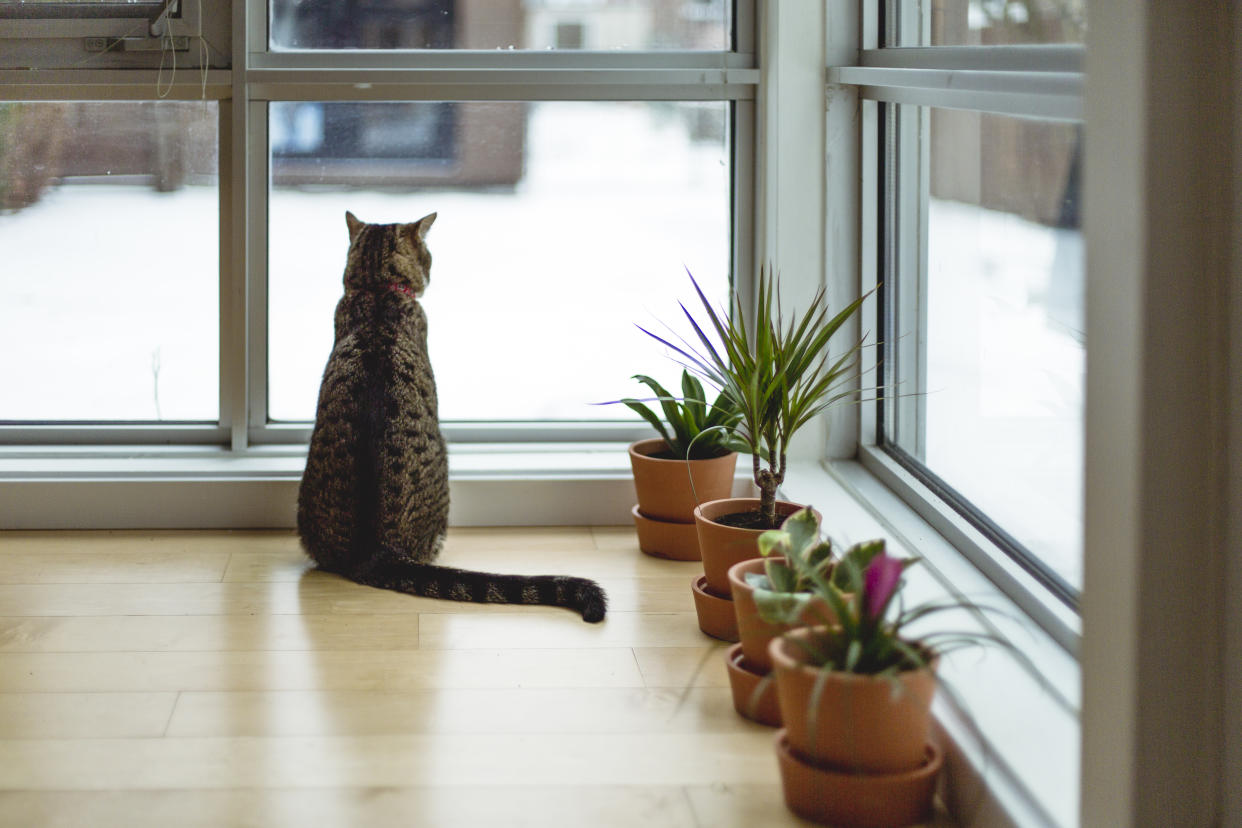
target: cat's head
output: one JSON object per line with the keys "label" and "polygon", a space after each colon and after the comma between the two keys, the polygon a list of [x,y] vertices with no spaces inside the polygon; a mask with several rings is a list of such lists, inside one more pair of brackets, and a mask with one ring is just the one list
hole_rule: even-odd
{"label": "cat's head", "polygon": [[416,295],[421,295],[430,281],[431,256],[425,243],[425,235],[438,214],[432,213],[412,223],[370,224],[361,221],[347,210],[346,221],[350,238],[350,245],[344,279],[346,288],[372,288],[392,285],[407,288]]}

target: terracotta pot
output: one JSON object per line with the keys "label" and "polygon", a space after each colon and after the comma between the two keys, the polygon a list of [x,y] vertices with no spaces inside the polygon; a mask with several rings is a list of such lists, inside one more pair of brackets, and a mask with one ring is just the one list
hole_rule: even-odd
{"label": "terracotta pot", "polygon": [[[694,510],[694,517],[698,530],[699,543],[708,587],[718,595],[730,595],[728,568],[741,561],[758,557],[757,537],[765,530],[737,528],[715,522],[716,518],[735,513],[758,510],[760,502],[759,498],[729,498],[703,503]],[[784,501],[776,501],[776,511],[779,516],[785,517],[804,507]]]}
{"label": "terracotta pot", "polygon": [[[807,652],[795,642],[801,640],[815,643],[827,641],[831,631],[824,627],[795,629],[772,641],[769,652],[774,666],[778,696],[790,743],[798,754],[818,764],[829,765],[852,772],[891,773],[914,770],[923,764],[930,733],[930,707],[935,688],[934,663],[927,669],[902,672],[895,678],[903,687],[895,695],[892,680],[834,671],[821,680],[822,670],[806,665]],[[811,699],[818,680],[823,682],[818,701],[812,710]]]}
{"label": "terracotta pot", "polygon": [[657,458],[650,456],[667,450],[668,446],[664,440],[656,438],[634,442],[628,449],[636,489],[639,509],[646,517],[656,520],[683,523],[693,523],[697,504],[731,496],[737,455],[734,451],[716,458],[689,461]]}
{"label": "terracotta pot", "polygon": [[692,582],[692,591],[700,628],[703,632],[712,637],[729,642],[738,642],[738,635],[736,617],[731,599],[713,593],[706,586],[704,576],[697,576]]}
{"label": "terracotta pot", "polygon": [[894,828],[928,821],[931,816],[937,775],[943,766],[943,753],[933,745],[926,744],[921,764],[913,770],[889,774],[858,774],[822,767],[806,761],[790,748],[786,730],[777,733],[776,748],[786,806],[797,815],[815,822],[845,828]]}
{"label": "terracotta pot", "polygon": [[801,614],[797,623],[779,625],[766,622],[760,617],[754,598],[754,589],[745,579],[746,573],[763,574],[766,560],[784,561],[784,557],[774,556],[770,558],[756,558],[738,563],[729,568],[728,574],[742,650],[748,663],[756,670],[766,674],[773,669],[768,647],[774,638],[791,629],[803,626],[832,625],[837,617],[825,598],[815,597]]}
{"label": "terracotta pot", "polygon": [[767,726],[779,727],[782,721],[774,682],[766,671],[759,671],[744,657],[741,644],[735,644],[726,651],[725,658],[735,710],[744,717]]}
{"label": "terracotta pot", "polygon": [[631,510],[641,551],[652,556],[681,561],[699,561],[700,557],[696,524],[656,520],[647,516],[635,505]]}

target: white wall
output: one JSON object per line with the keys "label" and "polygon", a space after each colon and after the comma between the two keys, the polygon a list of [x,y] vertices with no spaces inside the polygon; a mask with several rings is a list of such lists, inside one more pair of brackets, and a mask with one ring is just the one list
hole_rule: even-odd
{"label": "white wall", "polygon": [[[1237,621],[1242,592],[1224,589],[1227,576],[1238,579],[1238,444],[1238,389],[1237,294],[1235,178],[1237,70],[1230,40],[1238,11],[1218,2],[1146,3],[1105,0],[1091,4],[1087,68],[1086,229],[1088,265],[1088,329],[1086,491],[1086,567],[1083,600],[1083,825],[1088,826],[1225,825],[1227,789],[1237,795],[1239,768],[1226,762],[1226,747],[1237,752],[1236,733],[1226,738],[1225,721],[1237,724],[1239,695],[1226,707],[1225,666],[1230,663],[1236,688]],[[1236,656],[1226,663],[1227,644]]]}

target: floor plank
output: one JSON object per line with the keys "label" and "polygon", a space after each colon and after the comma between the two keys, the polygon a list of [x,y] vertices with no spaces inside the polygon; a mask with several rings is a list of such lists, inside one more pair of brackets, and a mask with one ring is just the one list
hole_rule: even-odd
{"label": "floor plank", "polygon": [[177,697],[176,693],[135,692],[131,693],[0,693],[0,739],[131,738],[162,737],[171,718]]}
{"label": "floor plank", "polygon": [[734,733],[759,728],[739,719],[732,705],[731,693],[724,689],[572,688],[521,689],[517,691],[478,689],[379,691],[182,692],[166,729],[168,737],[267,736],[341,736],[355,734],[431,733]]}
{"label": "floor plank", "polygon": [[[425,599],[353,584],[333,575],[309,570],[301,580],[254,583],[162,583],[155,590],[147,584],[109,584],[105,591],[92,584],[72,583],[0,584],[0,615],[15,617],[131,615],[284,615],[444,613],[548,613],[542,608],[465,604]],[[600,582],[608,594],[609,608],[617,612],[694,612],[689,580],[676,575],[635,578],[600,578]],[[564,612],[552,611],[559,617]]]}
{"label": "floor plank", "polygon": [[679,647],[648,647],[634,648],[635,656],[647,687],[728,687],[728,681],[724,661],[724,653],[729,645],[704,636],[701,646]]}
{"label": "floor plank", "polygon": [[642,612],[610,612],[603,624],[566,624],[561,616],[548,613],[538,614],[440,614],[423,616],[419,630],[419,646],[424,649],[529,648],[663,647],[703,645],[709,639],[698,629],[697,616],[692,612],[664,613]]}
{"label": "floor plank", "polygon": [[420,615],[355,614],[351,615],[250,615],[119,616],[15,618],[0,618],[0,652],[52,653],[57,652],[174,652],[350,650],[365,641],[367,648],[380,651],[418,648]]}
{"label": "floor plank", "polygon": [[415,734],[326,737],[8,740],[0,742],[0,790],[86,790],[274,787],[278,788],[361,787],[365,786],[660,785],[673,778],[686,785],[777,783],[777,765],[769,749],[757,751],[758,744],[771,742],[771,733],[735,733],[553,734],[455,733],[447,736]]}
{"label": "floor plank", "polygon": [[[220,581],[226,572],[231,553],[206,551],[181,554],[172,554],[157,550],[136,552],[126,551],[103,552],[95,551],[51,551],[7,552],[0,555],[0,584],[72,583],[108,584],[113,583],[141,583],[146,584]],[[263,553],[244,553],[250,555]]]}
{"label": "floor plank", "polygon": [[13,825],[52,828],[166,828],[271,828],[275,826],[314,826],[318,828],[357,828],[361,826],[418,826],[422,828],[628,828],[695,828],[694,818],[683,790],[675,786],[607,786],[493,787],[378,787],[307,790],[265,789],[168,791],[46,792],[0,792],[0,813]]}
{"label": "floor plank", "polygon": [[325,689],[330,690],[395,690],[444,688],[599,687],[644,687],[632,650],[624,648],[574,650],[446,650],[218,652],[148,652],[0,653],[0,692],[117,692],[205,690],[224,691]]}

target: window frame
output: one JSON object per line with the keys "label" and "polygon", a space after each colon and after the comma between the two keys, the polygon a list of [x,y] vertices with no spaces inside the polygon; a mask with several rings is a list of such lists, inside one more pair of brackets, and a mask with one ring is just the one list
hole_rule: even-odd
{"label": "window frame", "polygon": [[[896,349],[913,369],[916,385],[925,374],[925,352],[918,347],[919,332],[902,329],[900,337],[892,334],[897,302],[903,319],[925,319],[927,240],[919,197],[927,191],[926,109],[907,110],[920,113],[915,127],[898,129],[896,111],[900,105],[957,109],[1059,121],[1082,121],[1084,47],[1073,45],[956,46],[884,46],[883,42],[901,42],[897,29],[900,12],[881,15],[880,5],[866,4],[870,13],[856,64],[828,67],[828,82],[854,88],[861,99],[861,291],[878,291],[872,307],[878,347],[869,350],[862,371],[882,385],[892,384],[891,363],[885,352]],[[924,405],[920,387],[910,389],[908,382],[900,395],[886,399],[882,391],[860,404],[857,458],[867,470],[881,480],[947,539],[1067,652],[1076,656],[1082,640],[1076,598],[1050,586],[1040,567],[1022,556],[1020,546],[927,468],[885,439],[886,408],[901,407],[916,418]],[[909,168],[917,186],[896,187],[896,177]],[[898,274],[917,274],[915,283],[897,281]]]}
{"label": "window frame", "polygon": [[[434,50],[416,51],[341,50],[271,51],[268,42],[268,9],[265,0],[235,0],[205,10],[204,30],[228,32],[228,48],[212,48],[212,69],[169,74],[153,68],[77,69],[63,57],[50,57],[48,68],[34,76],[20,69],[0,70],[0,98],[19,100],[106,100],[155,98],[157,86],[163,100],[213,99],[219,101],[220,301],[220,409],[217,423],[32,422],[0,425],[0,445],[64,447],[68,451],[91,445],[215,444],[235,453],[266,445],[291,446],[308,443],[311,423],[270,423],[267,412],[267,217],[268,189],[267,104],[274,100],[373,101],[638,100],[723,101],[731,108],[729,147],[732,157],[730,251],[734,286],[746,295],[753,280],[757,95],[760,78],[755,47],[755,0],[733,0],[733,48],[721,51],[594,52]],[[626,443],[648,435],[642,421],[625,419],[619,410],[617,421],[446,421],[443,428],[450,443]],[[38,32],[72,51],[95,21],[52,21]],[[0,21],[0,40],[30,35],[29,21]],[[198,13],[200,0],[182,0],[186,12]]]}

